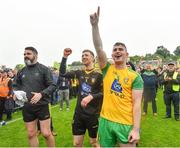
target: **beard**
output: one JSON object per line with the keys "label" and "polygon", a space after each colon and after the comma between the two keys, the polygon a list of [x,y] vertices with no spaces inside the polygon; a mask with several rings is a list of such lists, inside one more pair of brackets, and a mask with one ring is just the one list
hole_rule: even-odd
{"label": "beard", "polygon": [[24,63],[28,66],[34,65],[35,63],[34,64],[35,58],[34,56],[33,59],[26,58],[24,59]]}

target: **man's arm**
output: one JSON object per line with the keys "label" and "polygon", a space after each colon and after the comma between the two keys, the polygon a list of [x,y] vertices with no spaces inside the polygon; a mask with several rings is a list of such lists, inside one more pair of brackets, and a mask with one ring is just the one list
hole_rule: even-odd
{"label": "man's arm", "polygon": [[53,81],[53,79],[52,72],[48,69],[47,68],[46,73],[44,79],[46,87],[47,88],[43,90],[42,93],[43,97],[44,95],[48,96],[51,95],[54,90],[55,92],[56,86],[56,85]]}
{"label": "man's arm", "polygon": [[[13,90],[18,91],[16,90],[21,90],[21,74],[23,69],[19,71],[18,72],[13,81]],[[13,99],[16,100],[16,96],[17,95],[13,94]]]}
{"label": "man's arm", "polygon": [[69,48],[65,48],[63,54],[63,56],[59,70],[59,74],[61,75],[66,73],[66,62],[68,57],[72,52],[73,51]]}
{"label": "man's arm", "polygon": [[73,78],[76,76],[76,72],[74,71],[66,72],[66,64],[68,56],[72,53],[72,50],[69,48],[65,48],[64,50],[64,54],[62,58],[61,64],[59,70],[59,77],[57,83],[58,85],[60,82],[60,77]]}
{"label": "man's arm", "polygon": [[83,98],[81,102],[81,106],[85,107],[90,103],[88,102],[92,102],[90,101],[94,99],[99,99],[99,100],[103,99],[103,93],[101,92],[97,92],[99,93],[91,94]]}
{"label": "man's arm", "polygon": [[133,142],[137,143],[140,138],[139,132],[140,128],[141,114],[141,103],[143,90],[132,90],[132,95],[134,104],[133,105],[133,126],[132,130],[129,135],[128,137],[129,141],[129,143],[135,143]]}
{"label": "man's arm", "polygon": [[12,82],[11,78],[8,83],[9,91],[7,98],[12,97],[13,91]]}
{"label": "man's arm", "polygon": [[107,59],[106,54],[103,49],[103,46],[102,41],[100,36],[98,24],[100,11],[100,7],[99,6],[97,12],[93,13],[95,14],[90,15],[90,20],[92,27],[92,34],[94,46],[95,47],[98,59],[99,65],[101,69],[104,68],[107,62]]}
{"label": "man's arm", "polygon": [[23,74],[22,73],[23,69],[22,69],[20,70],[19,70],[17,74],[13,80],[13,90],[21,90],[22,81],[21,80]]}
{"label": "man's arm", "polygon": [[44,99],[48,99],[49,102],[49,98],[51,97],[49,97],[56,88],[56,84],[54,82],[53,84],[53,79],[52,74],[49,68],[45,68],[47,69],[44,69],[43,74],[44,72],[44,80],[43,78],[44,84],[46,88],[40,92],[30,92],[34,95],[33,96],[31,99],[30,103],[35,104],[41,99],[43,98]]}
{"label": "man's arm", "polygon": [[63,57],[62,58],[59,70],[59,77],[65,74],[66,72],[66,66],[67,58]]}

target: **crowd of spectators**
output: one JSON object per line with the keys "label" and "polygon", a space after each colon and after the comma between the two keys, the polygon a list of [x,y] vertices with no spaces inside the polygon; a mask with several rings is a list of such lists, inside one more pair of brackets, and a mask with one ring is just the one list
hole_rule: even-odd
{"label": "crowd of spectators", "polygon": [[[144,82],[143,105],[143,115],[147,115],[148,105],[149,102],[153,103],[152,104],[152,114],[155,116],[159,115],[158,114],[158,107],[156,103],[157,99],[164,99],[165,109],[166,107],[166,113],[165,118],[170,118],[171,116],[171,103],[173,104],[174,108],[175,119],[178,121],[179,119],[179,89],[177,93],[175,92],[176,99],[175,100],[172,96],[168,99],[167,95],[168,96],[166,88],[167,82],[165,82],[165,74],[169,73],[169,66],[172,65],[174,66],[174,72],[178,73],[177,77],[175,79],[174,77],[174,84],[172,81],[168,83],[168,85],[170,87],[170,91],[171,90],[169,94],[174,93],[173,86],[173,84],[179,85],[180,83],[179,77],[180,73],[180,68],[175,66],[177,65],[173,62],[170,62],[162,66],[158,65],[155,69],[152,64],[147,62],[144,66],[140,65],[135,65],[131,62],[127,62],[127,66],[140,73],[142,77]],[[6,79],[8,80],[7,86],[9,91],[8,94],[1,94],[4,92],[0,91],[0,120],[1,122],[3,118],[3,114],[6,114],[7,116],[6,120],[11,120],[12,118],[12,113],[22,107],[18,106],[14,101],[12,97],[13,93],[13,88],[15,84],[14,81],[15,78],[18,70],[16,69],[7,68],[6,66],[1,66],[0,71],[0,85],[6,81],[2,81]],[[69,100],[73,98],[76,98],[77,94],[77,89],[78,83],[77,79],[68,79],[63,81],[63,80],[58,81],[59,71],[55,68],[50,68],[52,72],[53,76],[53,80],[56,84],[57,82],[57,87],[55,91],[53,93],[51,97],[51,104],[54,105],[59,103],[60,105],[60,110],[63,110],[63,106],[64,100],[66,103],[66,107],[68,111],[70,107]],[[163,89],[164,98],[157,98],[157,93],[158,89]],[[3,96],[3,95],[7,95],[8,96]],[[173,73],[172,76],[173,78]]]}

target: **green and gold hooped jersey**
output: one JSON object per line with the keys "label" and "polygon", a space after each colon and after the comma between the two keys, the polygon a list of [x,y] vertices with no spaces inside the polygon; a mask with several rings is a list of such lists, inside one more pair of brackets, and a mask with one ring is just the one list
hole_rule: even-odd
{"label": "green and gold hooped jersey", "polygon": [[126,68],[121,70],[122,69],[116,69],[114,65],[109,63],[107,63],[105,67],[105,68],[102,69],[103,77],[103,84],[104,94],[103,103],[101,111],[101,117],[111,121],[123,124],[132,125],[133,125],[133,108],[132,89],[141,90],[143,89],[143,81],[140,75],[134,71],[130,69]]}

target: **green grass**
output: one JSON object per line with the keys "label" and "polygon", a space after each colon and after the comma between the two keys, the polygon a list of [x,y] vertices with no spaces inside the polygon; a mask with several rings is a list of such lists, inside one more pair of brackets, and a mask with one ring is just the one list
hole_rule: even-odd
{"label": "green grass", "polygon": [[164,116],[165,118],[165,107],[163,99],[163,95],[162,90],[159,90],[157,97],[157,101],[158,115],[157,117],[152,115],[152,104],[149,103],[148,107],[148,113],[146,116],[142,116],[141,127],[141,139],[139,145],[139,146],[148,147],[152,146],[153,147],[180,147],[180,122],[175,121],[174,116],[174,111],[173,113],[174,108],[172,105],[172,118],[168,119],[163,119]]}
{"label": "green grass", "polygon": [[[157,98],[158,116],[156,117],[152,115],[152,110],[151,103],[149,103],[148,108],[148,113],[146,116],[142,116],[141,129],[141,139],[138,146],[143,147],[179,147],[180,145],[180,122],[175,121],[172,113],[172,119],[162,119],[165,115],[165,106],[163,100],[162,91],[159,91]],[[58,134],[59,135],[55,137],[56,141],[56,146],[59,147],[71,147],[72,145],[72,138],[73,140],[71,129],[71,124],[74,111],[74,108],[76,103],[76,99],[71,100],[71,107],[70,111],[59,111],[59,106],[54,106],[52,109],[52,114],[54,126],[55,129]],[[21,111],[18,112],[13,114],[13,120],[18,119],[20,119],[16,121],[8,124],[6,126],[0,127],[0,146],[3,147],[28,147],[27,135],[24,124],[22,118]],[[46,146],[44,140],[42,136],[39,136],[39,142],[41,147]],[[84,145],[86,147],[90,146],[88,137],[86,134]]]}

